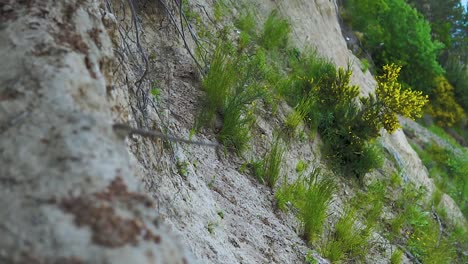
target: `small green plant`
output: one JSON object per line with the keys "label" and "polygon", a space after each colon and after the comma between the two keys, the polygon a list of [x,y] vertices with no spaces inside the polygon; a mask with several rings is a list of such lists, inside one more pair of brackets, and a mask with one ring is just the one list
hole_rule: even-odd
{"label": "small green plant", "polygon": [[225,107],[231,88],[236,83],[235,62],[229,55],[229,48],[219,43],[214,52],[208,73],[202,81],[202,85],[203,89],[206,93],[205,108],[200,118],[202,123],[208,123],[212,121],[214,116],[217,112],[222,111]]}
{"label": "small green plant", "polygon": [[238,101],[234,99],[228,101],[226,108],[224,110],[224,115],[223,126],[219,134],[219,138],[221,142],[230,148],[234,149],[236,152],[241,153],[245,148],[250,139],[250,126],[252,122],[251,116],[244,116],[244,109],[242,105],[240,105]]}
{"label": "small green plant", "polygon": [[309,250],[306,255],[305,258],[305,262],[308,264],[318,264],[318,262],[313,256],[312,251]]}
{"label": "small green plant", "polygon": [[402,260],[403,252],[401,250],[397,249],[395,250],[394,250],[391,256],[390,261],[391,264],[401,264]]}
{"label": "small green plant", "polygon": [[308,166],[306,162],[303,160],[299,160],[296,165],[296,169],[295,169],[297,173],[301,173],[305,171],[306,170]]}
{"label": "small green plant", "polygon": [[[456,255],[456,251],[454,245],[447,236],[442,233],[440,223],[433,218],[431,213],[428,209],[422,198],[425,193],[424,189],[417,188],[412,184],[408,184],[403,189],[402,193],[395,203],[398,214],[391,222],[392,235],[391,239],[398,241],[400,245],[402,242],[406,244],[405,248],[422,263],[452,263]],[[436,191],[431,201],[435,205],[440,199],[441,194]]]}
{"label": "small green plant", "polygon": [[177,161],[176,166],[179,175],[180,175],[185,178],[187,178],[188,174],[188,169],[189,163],[186,161]]}
{"label": "small green plant", "polygon": [[369,69],[369,65],[370,65],[368,60],[365,58],[364,58],[360,60],[361,62],[361,69],[364,73]]}
{"label": "small green plant", "polygon": [[391,187],[395,188],[401,186],[402,184],[402,178],[398,172],[393,172],[390,177],[390,183]]}
{"label": "small green plant", "polygon": [[215,228],[217,225],[217,223],[213,221],[209,221],[206,227],[208,232],[211,234],[214,234],[215,230]]}
{"label": "small green plant", "polygon": [[289,34],[291,30],[289,23],[287,20],[280,17],[277,10],[273,10],[270,14],[264,24],[263,31],[260,37],[260,45],[264,47],[264,48],[268,50],[276,48],[285,48],[287,44],[289,38]]}
{"label": "small green plant", "polygon": [[315,105],[314,100],[312,96],[306,96],[298,103],[293,112],[290,113],[287,117],[285,123],[287,130],[291,136],[296,134],[297,126],[307,118],[309,119],[308,122],[309,124],[313,123],[309,116],[309,115],[315,111],[314,107]]}
{"label": "small green plant", "polygon": [[326,211],[332,200],[332,196],[337,187],[334,182],[328,175],[318,178],[321,172],[320,168],[314,168],[309,177],[299,176],[297,180],[291,184],[288,184],[284,182],[280,189],[276,192],[276,196],[279,208],[282,209],[286,208],[286,204],[290,203],[297,211],[297,215],[303,226],[304,235],[307,241],[312,242],[316,240],[323,230],[323,224],[326,218]]}
{"label": "small green plant", "polygon": [[224,212],[221,210],[220,209],[217,213],[220,218],[223,219],[224,219]]}
{"label": "small green plant", "polygon": [[217,178],[214,176],[212,176],[212,178],[208,183],[207,185],[209,189],[213,189],[215,180]]}
{"label": "small green plant", "polygon": [[158,89],[158,82],[156,81],[155,80],[152,84],[152,89],[151,87],[150,93],[156,101],[158,101],[160,97],[161,91],[159,87]]}
{"label": "small green plant", "polygon": [[437,188],[436,188],[433,193],[432,196],[432,203],[436,208],[439,205],[442,199],[442,197],[443,193]]}
{"label": "small green plant", "polygon": [[250,35],[244,31],[241,31],[239,35],[238,43],[239,45],[239,50],[241,51],[245,50],[252,41]]}
{"label": "small green plant", "polygon": [[400,214],[398,215],[390,221],[390,225],[391,235],[394,237],[399,237],[402,229],[406,223],[406,219],[404,215]]}
{"label": "small green plant", "polygon": [[195,128],[191,128],[189,134],[189,140],[191,140],[196,133],[196,129]]}

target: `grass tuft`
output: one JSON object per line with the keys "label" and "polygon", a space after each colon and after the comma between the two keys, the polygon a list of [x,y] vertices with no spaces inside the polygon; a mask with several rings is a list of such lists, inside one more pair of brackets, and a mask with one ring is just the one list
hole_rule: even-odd
{"label": "grass tuft", "polygon": [[355,209],[348,208],[340,218],[335,225],[335,229],[330,241],[328,241],[322,249],[322,254],[334,263],[345,260],[349,261],[354,260],[362,261],[369,250],[369,238],[371,233],[371,229],[365,226],[360,225],[357,220],[357,215]]}
{"label": "grass tuft", "polygon": [[308,242],[314,242],[321,234],[323,230],[323,225],[327,215],[326,214],[328,207],[331,203],[333,194],[337,187],[331,178],[326,176],[319,178],[321,171],[319,168],[315,168],[308,177],[299,176],[298,179],[291,184],[284,182],[281,188],[277,191],[276,196],[278,203],[279,209],[285,209],[287,204],[291,204],[297,211],[297,215],[303,226],[303,230],[304,236]]}
{"label": "grass tuft", "polygon": [[392,253],[390,260],[390,263],[393,264],[401,264],[402,260],[403,252],[401,250],[397,249]]}
{"label": "grass tuft", "polygon": [[265,48],[265,49],[269,50],[277,48],[281,49],[286,47],[289,38],[289,34],[291,30],[289,23],[287,20],[280,17],[277,10],[273,10],[268,17],[264,24],[263,31],[260,37],[259,44]]}
{"label": "grass tuft", "polygon": [[276,137],[269,152],[264,159],[263,164],[263,178],[266,183],[270,188],[274,188],[280,176],[281,166],[281,161],[282,161],[285,149],[284,150],[283,144],[279,138],[280,137]]}

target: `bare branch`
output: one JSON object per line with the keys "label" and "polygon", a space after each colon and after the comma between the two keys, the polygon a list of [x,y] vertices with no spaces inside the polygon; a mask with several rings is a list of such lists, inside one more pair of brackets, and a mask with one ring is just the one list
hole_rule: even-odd
{"label": "bare branch", "polygon": [[164,134],[156,131],[145,130],[141,129],[133,128],[125,124],[114,124],[113,127],[114,131],[120,135],[125,135],[123,136],[135,134],[145,137],[149,137],[165,139],[172,141],[183,143],[208,146],[214,147],[216,147],[220,146],[216,143],[198,141],[194,141],[186,139],[184,139]]}

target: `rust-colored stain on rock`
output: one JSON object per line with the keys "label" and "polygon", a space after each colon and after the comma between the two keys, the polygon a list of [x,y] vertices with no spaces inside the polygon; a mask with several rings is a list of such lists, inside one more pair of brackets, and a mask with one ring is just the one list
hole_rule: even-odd
{"label": "rust-colored stain on rock", "polygon": [[112,205],[113,202],[122,202],[134,204],[142,204],[147,207],[151,206],[151,201],[146,196],[136,193],[128,192],[127,187],[121,178],[117,177],[103,192],[99,192],[88,196],[82,196],[63,199],[60,204],[61,208],[75,216],[75,223],[79,226],[87,226],[91,228],[92,232],[92,239],[94,243],[108,247],[121,247],[128,244],[136,245],[139,239],[142,239],[156,243],[160,243],[161,239],[159,235],[153,234],[140,218],[133,218],[129,219],[119,216]]}

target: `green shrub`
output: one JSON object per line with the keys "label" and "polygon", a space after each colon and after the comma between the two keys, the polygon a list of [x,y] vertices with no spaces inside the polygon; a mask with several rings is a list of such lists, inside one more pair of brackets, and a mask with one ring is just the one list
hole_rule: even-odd
{"label": "green shrub", "polygon": [[320,178],[318,177],[322,170],[315,168],[308,177],[299,176],[298,179],[291,184],[284,182],[280,189],[275,194],[280,209],[284,209],[288,201],[297,211],[297,215],[303,226],[304,236],[308,242],[313,242],[321,235],[324,222],[327,216],[326,211],[332,200],[333,193],[336,189],[336,186],[332,179],[327,176]]}
{"label": "green shrub", "polygon": [[424,263],[452,263],[455,256],[455,252],[453,247],[446,238],[441,237],[438,225],[433,221],[431,219],[427,219],[427,223],[426,225],[415,228],[413,232],[410,236],[407,243],[409,251],[417,258],[421,260]]}
{"label": "green shrub", "polygon": [[468,257],[468,256],[464,253],[468,251],[468,237],[467,228],[463,226],[457,225],[456,226],[449,229],[450,235],[449,239],[450,239],[456,248],[457,258],[457,262],[460,263],[467,263]]}
{"label": "green shrub", "polygon": [[454,93],[453,88],[444,76],[440,76],[435,79],[435,88],[432,94],[430,103],[427,108],[427,112],[433,116],[439,126],[444,127],[450,127],[460,123],[466,116],[462,107],[455,101],[455,97]]}
{"label": "green shrub", "polygon": [[418,92],[414,92],[410,90],[401,91],[401,86],[397,81],[400,68],[395,65],[384,66],[384,73],[377,78],[376,96],[360,97],[361,106],[356,102],[359,92],[359,87],[350,84],[351,71],[340,68],[335,75],[329,75],[325,77],[314,88],[314,94],[320,98],[316,103],[321,112],[318,129],[324,140],[325,154],[330,159],[332,166],[342,172],[351,172],[359,177],[382,164],[381,152],[373,141],[380,135],[380,130],[384,128],[391,133],[399,127],[397,114],[412,118],[419,117],[421,113],[421,108],[428,100]]}
{"label": "green shrub", "polygon": [[287,20],[280,17],[277,10],[273,10],[268,17],[264,24],[263,30],[259,40],[259,44],[268,50],[278,48],[282,49],[286,47],[289,38],[289,34],[291,30],[289,23]]}

